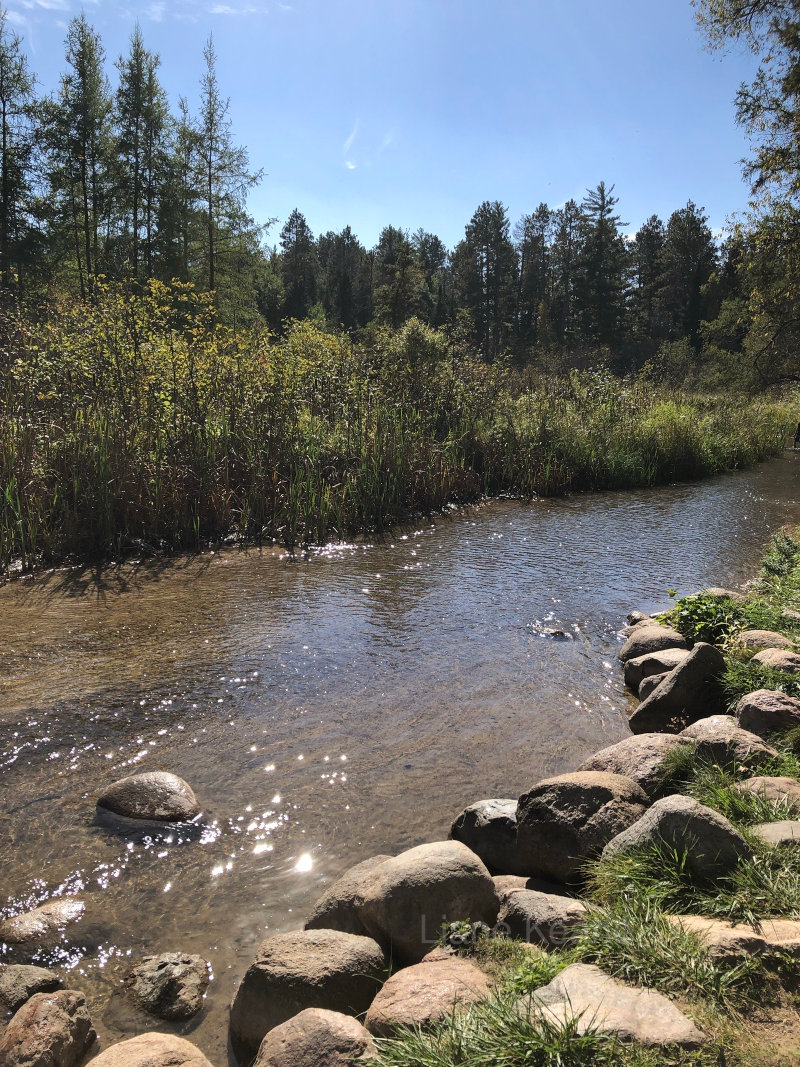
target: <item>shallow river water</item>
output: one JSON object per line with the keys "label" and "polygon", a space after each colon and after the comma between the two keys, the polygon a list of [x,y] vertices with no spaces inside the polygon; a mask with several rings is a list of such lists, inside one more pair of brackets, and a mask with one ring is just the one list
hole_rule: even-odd
{"label": "shallow river water", "polygon": [[[685,594],[706,585],[738,585],[750,578],[768,534],[786,522],[800,523],[800,453],[790,453],[753,471],[655,490],[523,503],[499,501],[389,536],[383,543],[331,547],[294,561],[273,548],[52,574],[0,588],[0,915],[15,914],[57,895],[80,893],[96,919],[101,946],[86,953],[67,943],[60,964],[71,971],[68,985],[85,990],[103,1045],[146,1029],[175,1030],[197,1043],[218,1066],[227,1063],[227,1005],[259,942],[268,934],[298,927],[323,887],[357,860],[443,837],[462,806],[487,796],[515,796],[547,774],[571,770],[590,753],[625,736],[628,704],[615,658],[627,610],[665,608],[670,586]],[[95,819],[95,799],[107,782],[142,769],[169,769],[189,780],[204,807],[200,835],[121,833]],[[162,951],[197,952],[212,962],[214,977],[202,1016],[175,1027],[140,1016],[119,993],[120,982],[138,957]]]}

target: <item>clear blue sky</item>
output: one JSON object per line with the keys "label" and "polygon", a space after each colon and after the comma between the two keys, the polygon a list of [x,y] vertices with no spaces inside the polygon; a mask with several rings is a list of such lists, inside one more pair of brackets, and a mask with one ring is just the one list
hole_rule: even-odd
{"label": "clear blue sky", "polygon": [[615,184],[623,219],[634,229],[653,212],[665,218],[690,198],[705,208],[715,230],[748,202],[739,164],[748,147],[735,123],[732,100],[739,82],[754,73],[755,58],[741,51],[724,56],[706,53],[687,0],[350,0],[12,0],[4,4],[45,90],[54,89],[65,66],[63,44],[68,20],[82,9],[103,39],[113,83],[113,60],[124,51],[137,18],[148,47],[162,56],[162,80],[173,103],[183,94],[196,106],[204,42],[213,32],[221,89],[230,97],[235,139],[248,147],[253,169],[264,167],[265,179],[249,200],[256,221],[279,218],[268,239],[273,244],[290,210],[298,206],[316,234],[348,225],[371,247],[384,224],[435,231],[451,248],[462,236],[466,222],[481,201],[500,199],[508,207],[512,223],[543,200],[555,207],[602,181]]}

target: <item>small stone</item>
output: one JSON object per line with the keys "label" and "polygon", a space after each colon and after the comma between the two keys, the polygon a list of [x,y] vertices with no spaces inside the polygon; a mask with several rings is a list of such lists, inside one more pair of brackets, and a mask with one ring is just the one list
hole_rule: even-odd
{"label": "small stone", "polygon": [[209,983],[209,964],[199,956],[176,953],[166,953],[146,958],[135,968],[126,981],[127,991],[138,1007],[152,1015],[165,1020],[187,1019],[197,1014],[202,1008],[204,995]]}
{"label": "small stone", "polygon": [[626,620],[627,627],[632,630],[635,627],[642,624],[658,625],[655,619],[651,616],[637,610],[635,610],[628,613]]}
{"label": "small stone", "polygon": [[388,1037],[399,1027],[426,1027],[451,1014],[456,1004],[472,1004],[488,998],[491,991],[486,977],[472,962],[454,957],[452,960],[418,964],[399,971],[390,977],[375,998],[366,1015],[365,1026],[375,1036]]}
{"label": "small stone", "polygon": [[70,990],[60,990],[50,993],[38,993],[25,1002],[12,1017],[0,1041],[0,1066],[5,1067],[77,1067],[96,1038],[83,994]]}
{"label": "small stone", "polygon": [[391,857],[387,855],[378,855],[369,858],[348,869],[338,880],[333,883],[317,901],[305,925],[305,929],[332,929],[367,937],[367,931],[358,913],[356,902],[360,897],[362,883],[367,874]]}
{"label": "small stone", "polygon": [[493,881],[501,907],[510,893],[520,889],[530,890],[536,892],[546,893],[563,896],[564,888],[562,884],[535,877],[527,878],[523,876],[503,875],[494,877]]}
{"label": "small stone", "polygon": [[0,968],[0,1002],[13,1014],[28,1000],[37,993],[48,993],[63,988],[63,980],[51,970],[41,967],[26,965],[11,965]]}
{"label": "small stone", "polygon": [[377,1050],[371,1035],[356,1019],[338,1012],[313,1008],[307,1009],[271,1030],[263,1039],[253,1067],[355,1067],[368,1064],[376,1057]]}
{"label": "small stone", "polygon": [[800,727],[800,700],[778,690],[761,689],[741,697],[736,707],[735,711],[739,726],[763,738],[777,732],[784,732],[796,727]]}
{"label": "small stone", "polygon": [[574,940],[574,929],[585,919],[587,907],[582,901],[574,898],[522,889],[510,892],[500,909],[496,929],[504,932],[510,937],[547,948],[562,948]]}
{"label": "small stone", "polygon": [[618,653],[618,658],[622,662],[651,653],[662,651],[669,648],[687,649],[689,645],[685,637],[673,628],[657,624],[651,625],[643,624],[635,627]]}
{"label": "small stone", "polygon": [[605,974],[595,965],[573,964],[566,968],[550,983],[519,1003],[520,1011],[527,1016],[533,1006],[537,1006],[558,1024],[579,1017],[578,1030],[582,1033],[591,1030],[612,1034],[622,1041],[633,1041],[646,1046],[676,1045],[686,1049],[697,1049],[707,1041],[706,1036],[667,998],[651,989],[632,988]]}
{"label": "small stone", "polygon": [[92,1067],[212,1067],[209,1061],[198,1048],[183,1038],[163,1033],[148,1032],[110,1046],[91,1061]]}
{"label": "small stone", "polygon": [[651,844],[686,853],[686,866],[696,879],[707,882],[728,874],[743,860],[752,858],[752,849],[725,817],[689,797],[677,795],[663,798],[655,802],[639,820],[612,840],[603,851],[603,859]]}
{"label": "small stone", "polygon": [[790,651],[770,648],[759,652],[752,658],[751,662],[758,663],[765,667],[775,670],[785,671],[791,673],[800,673],[800,655]]}
{"label": "small stone", "polygon": [[173,773],[158,771],[128,776],[108,786],[97,800],[97,806],[125,818],[167,822],[190,821],[201,813],[200,806],[190,786],[182,779]]}
{"label": "small stone", "polygon": [[778,757],[779,753],[756,735],[748,732],[737,725],[736,719],[727,715],[715,715],[697,721],[682,731],[679,736],[695,742],[695,757],[725,766],[733,764],[755,767],[768,762]]}

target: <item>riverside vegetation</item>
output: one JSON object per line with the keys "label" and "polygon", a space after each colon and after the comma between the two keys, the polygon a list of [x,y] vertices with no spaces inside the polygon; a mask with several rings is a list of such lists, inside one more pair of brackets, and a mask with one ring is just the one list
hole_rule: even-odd
{"label": "riverside vegetation", "polygon": [[92,305],[63,298],[45,319],[8,312],[3,319],[0,359],[0,573],[17,560],[26,568],[70,558],[201,546],[227,537],[245,540],[277,539],[290,548],[377,529],[401,518],[502,492],[529,496],[653,485],[742,467],[781,451],[795,416],[790,402],[664,391],[647,380],[576,370],[552,375],[499,360],[488,364],[458,329],[435,329],[414,318],[398,329],[381,328],[366,343],[308,321],[291,323],[280,339],[259,328],[233,330],[219,322],[212,298],[188,284],[151,281],[142,293],[129,285],[98,282]]}

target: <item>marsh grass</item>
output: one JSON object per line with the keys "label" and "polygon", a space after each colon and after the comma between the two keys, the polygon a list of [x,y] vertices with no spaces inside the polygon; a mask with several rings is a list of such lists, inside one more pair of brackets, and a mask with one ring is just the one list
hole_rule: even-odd
{"label": "marsh grass", "polygon": [[142,294],[100,285],[95,306],[59,304],[46,322],[15,320],[7,332],[14,342],[0,351],[0,573],[17,559],[25,568],[74,556],[100,557],[143,545],[148,550],[195,548],[230,535],[253,541],[271,539],[295,547],[385,528],[403,518],[504,491],[522,496],[652,485],[746,466],[782,449],[792,417],[789,405],[683,395],[660,396],[651,385],[586,371],[553,378],[514,370],[501,361],[489,366],[450,335],[413,320],[396,332],[380,331],[364,346],[307,322],[295,322],[279,342],[257,331],[232,331],[217,324],[210,300],[186,285],[151,283]]}

